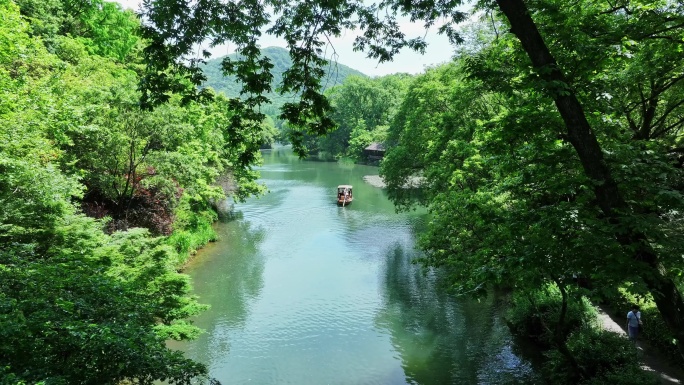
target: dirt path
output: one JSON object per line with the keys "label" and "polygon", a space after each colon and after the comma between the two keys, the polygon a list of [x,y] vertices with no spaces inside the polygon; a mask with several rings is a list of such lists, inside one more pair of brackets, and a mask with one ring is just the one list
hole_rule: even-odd
{"label": "dirt path", "polygon": [[[638,341],[637,346],[641,363],[641,367],[646,371],[655,373],[660,377],[662,384],[682,384],[684,380],[684,371],[668,363],[668,359],[651,347],[644,341]],[[599,306],[599,318],[603,325],[604,329],[618,333],[626,336],[626,332],[621,325],[626,324],[626,319],[622,320],[609,316],[607,312]]]}

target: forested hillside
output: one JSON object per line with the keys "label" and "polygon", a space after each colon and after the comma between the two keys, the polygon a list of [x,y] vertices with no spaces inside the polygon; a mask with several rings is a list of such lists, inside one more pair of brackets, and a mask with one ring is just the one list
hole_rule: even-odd
{"label": "forested hillside", "polygon": [[251,168],[259,163],[260,125],[243,125],[225,97],[186,103],[170,93],[166,103],[153,110],[140,110],[143,41],[137,16],[114,3],[99,1],[0,0],[0,227],[0,384],[118,384],[125,380],[146,385],[164,379],[180,384],[204,377],[206,368],[165,347],[165,340],[191,338],[200,332],[185,319],[204,309],[190,294],[190,279],[177,271],[192,250],[215,238],[211,225],[217,216],[210,203],[225,198],[227,193],[217,179],[230,174],[236,200],[262,191]]}
{"label": "forested hillside", "polygon": [[[274,66],[271,70],[273,77],[272,86],[274,91],[263,94],[272,102],[261,110],[274,119],[280,114],[279,109],[286,101],[291,101],[295,98],[293,93],[281,95],[277,92],[277,86],[282,83],[284,72],[291,68],[293,63],[288,50],[280,47],[269,47],[261,49],[261,55],[269,59]],[[229,97],[239,97],[242,86],[236,81],[236,77],[232,75],[224,76],[222,69],[222,65],[223,57],[208,60],[206,64],[201,67],[207,79],[204,83],[204,86],[213,88],[216,91],[224,94]],[[367,77],[362,72],[351,68],[342,64],[331,62],[325,68],[325,72],[322,83],[324,90],[342,83],[350,76]],[[235,60],[239,56],[236,54],[232,54],[227,56]]]}

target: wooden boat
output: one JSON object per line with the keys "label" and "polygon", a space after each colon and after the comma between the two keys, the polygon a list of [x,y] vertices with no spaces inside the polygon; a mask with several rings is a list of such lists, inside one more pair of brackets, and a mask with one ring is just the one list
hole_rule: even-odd
{"label": "wooden boat", "polygon": [[353,200],[352,187],[351,185],[339,185],[337,188],[337,204],[341,206],[345,206],[351,204]]}

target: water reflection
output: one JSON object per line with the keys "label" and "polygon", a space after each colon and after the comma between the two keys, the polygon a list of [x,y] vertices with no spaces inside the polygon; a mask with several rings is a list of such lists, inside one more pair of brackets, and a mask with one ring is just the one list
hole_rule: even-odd
{"label": "water reflection", "polygon": [[416,257],[415,252],[398,244],[386,253],[382,288],[384,303],[376,318],[377,327],[389,331],[392,343],[400,358],[408,383],[425,385],[434,384],[533,384],[539,381],[534,374],[530,365],[513,352],[511,339],[502,321],[494,297],[480,302],[455,298],[440,290],[440,278],[433,273],[427,275],[417,266],[409,262]]}

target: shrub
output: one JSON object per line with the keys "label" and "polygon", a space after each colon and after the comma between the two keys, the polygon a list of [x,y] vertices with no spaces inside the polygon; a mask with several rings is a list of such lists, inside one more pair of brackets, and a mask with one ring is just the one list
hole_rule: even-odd
{"label": "shrub", "polygon": [[587,385],[617,385],[615,384],[624,385],[658,385],[661,383],[657,377],[645,371],[638,367],[630,366],[631,367],[618,369],[613,371],[607,372],[584,383]]}
{"label": "shrub", "polygon": [[[557,325],[562,303],[562,298],[560,292],[555,285],[548,285],[547,287],[527,295],[517,294],[513,296],[511,308],[507,315],[507,320],[513,334],[529,338],[544,348],[550,348],[553,344],[553,332]],[[566,335],[579,328],[595,325],[597,312],[590,302],[584,297],[578,300],[573,300],[574,297],[570,297],[564,326]]]}
{"label": "shrub", "polygon": [[616,368],[621,368],[631,366],[638,366],[637,351],[633,343],[620,334],[603,330],[595,329],[581,329],[571,335],[568,340],[568,348],[575,357],[579,365],[590,377],[594,377],[600,373],[604,373]]}
{"label": "shrub", "polygon": [[[593,328],[582,328],[574,332],[567,340],[568,349],[585,375],[583,383],[600,384],[627,384],[633,382],[624,382],[618,379],[628,376],[624,373],[630,373],[633,378],[640,378],[639,384],[653,384],[652,378],[640,369],[637,356],[637,352],[633,344],[623,336],[616,333]],[[575,385],[576,381],[568,381],[575,375],[575,371],[567,359],[557,351],[553,350],[548,355],[549,359],[544,368],[545,377],[555,384],[562,384]]]}

